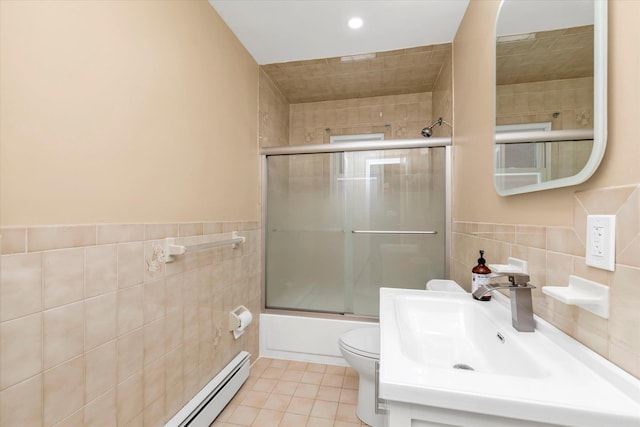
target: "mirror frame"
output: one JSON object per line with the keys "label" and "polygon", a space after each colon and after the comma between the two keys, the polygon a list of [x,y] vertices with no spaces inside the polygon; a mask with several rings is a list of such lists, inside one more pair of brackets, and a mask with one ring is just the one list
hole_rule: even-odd
{"label": "mirror frame", "polygon": [[[494,187],[500,196],[506,196],[576,185],[583,183],[593,175],[600,164],[605,152],[607,140],[607,32],[608,9],[606,1],[594,0],[594,71],[593,144],[590,156],[582,170],[576,174],[571,176],[505,190],[500,188],[495,173],[497,166],[497,160],[494,153],[493,157],[493,175]],[[496,109],[497,97],[496,72],[497,74],[496,59],[497,52],[495,40],[497,36],[498,21],[502,8],[506,1],[515,1],[513,0],[501,0],[496,17],[494,29],[493,57],[494,61],[493,72],[493,84],[494,88],[493,109],[493,150],[495,154],[496,136],[496,120],[497,114]]]}

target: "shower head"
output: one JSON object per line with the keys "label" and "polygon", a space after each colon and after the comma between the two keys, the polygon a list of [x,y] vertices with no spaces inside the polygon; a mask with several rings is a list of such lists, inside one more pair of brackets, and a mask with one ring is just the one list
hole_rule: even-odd
{"label": "shower head", "polygon": [[437,125],[442,125],[443,121],[442,117],[439,118],[434,122],[430,125],[422,129],[421,133],[423,137],[428,138],[432,136],[432,128]]}
{"label": "shower head", "polygon": [[431,127],[425,127],[421,132],[422,136],[426,138],[428,138],[432,136],[432,131]]}

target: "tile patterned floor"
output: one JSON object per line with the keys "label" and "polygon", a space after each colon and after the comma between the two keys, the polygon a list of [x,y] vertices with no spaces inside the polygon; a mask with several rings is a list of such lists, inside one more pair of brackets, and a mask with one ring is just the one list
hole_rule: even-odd
{"label": "tile patterned floor", "polygon": [[356,413],[358,379],[357,372],[352,369],[339,366],[290,361],[275,359],[259,358],[252,367],[250,377],[233,399],[210,427],[236,427],[240,426],[263,427],[357,427],[368,426],[357,418]]}

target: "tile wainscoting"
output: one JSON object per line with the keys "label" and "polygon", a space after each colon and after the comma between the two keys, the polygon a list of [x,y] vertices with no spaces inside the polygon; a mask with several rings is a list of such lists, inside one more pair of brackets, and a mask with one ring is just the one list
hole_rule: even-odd
{"label": "tile wainscoting", "polygon": [[[640,378],[640,335],[637,328],[640,323],[640,227],[640,186],[635,185],[574,193],[574,227],[500,224],[454,221],[452,233],[452,248],[451,277],[468,290],[470,286],[471,269],[476,263],[479,249],[483,249],[488,263],[504,264],[510,256],[528,261],[531,283],[537,287],[534,291],[534,311],[539,316],[636,377]],[[540,287],[547,285],[566,286],[572,274],[610,286],[611,314],[608,320],[576,307],[566,305],[543,294]],[[617,214],[616,236],[616,269],[612,272],[588,267],[585,262],[586,218],[588,214]]]}
{"label": "tile wainscoting", "polygon": [[[228,330],[228,312],[242,303],[256,314],[260,312],[260,269],[261,233],[258,221],[167,224],[132,224],[19,227],[2,228],[2,245],[0,295],[0,426],[84,426],[131,425],[160,426],[176,412],[240,350],[250,351],[255,359],[258,354],[258,316],[237,342]],[[248,240],[236,249],[227,246],[203,250],[176,257],[174,262],[165,264],[163,246],[164,237],[177,237],[197,243],[205,239],[226,240],[236,230]]]}

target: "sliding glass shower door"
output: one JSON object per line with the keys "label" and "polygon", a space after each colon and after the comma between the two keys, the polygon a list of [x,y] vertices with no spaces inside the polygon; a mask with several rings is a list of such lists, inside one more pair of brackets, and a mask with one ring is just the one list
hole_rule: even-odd
{"label": "sliding glass shower door", "polygon": [[270,308],[378,316],[380,286],[423,289],[428,279],[445,277],[445,147],[267,156],[266,274],[266,307]]}

